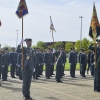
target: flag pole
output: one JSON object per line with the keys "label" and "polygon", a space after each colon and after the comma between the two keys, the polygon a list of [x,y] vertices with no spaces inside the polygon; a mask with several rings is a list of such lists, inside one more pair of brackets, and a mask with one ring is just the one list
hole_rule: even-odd
{"label": "flag pole", "polygon": [[96,44],[96,39],[95,42],[95,49],[94,54],[95,58],[94,56],[95,60],[95,67],[97,67],[96,62],[96,49],[97,45]]}
{"label": "flag pole", "polygon": [[[23,52],[24,54],[23,46],[23,42],[22,44],[22,68],[24,71],[24,55]],[[22,40],[23,38],[23,16],[22,18]]]}
{"label": "flag pole", "polygon": [[54,41],[53,30],[52,31],[52,36],[53,44],[54,46]]}

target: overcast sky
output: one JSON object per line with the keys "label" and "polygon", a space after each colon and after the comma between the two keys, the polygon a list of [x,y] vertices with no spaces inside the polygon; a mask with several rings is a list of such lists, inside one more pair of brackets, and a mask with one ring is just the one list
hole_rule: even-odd
{"label": "overcast sky", "polygon": [[[49,42],[52,41],[52,35],[50,32],[50,14],[52,17],[53,23],[55,27],[56,31],[54,34],[55,41],[75,41],[80,39],[80,29],[81,21],[79,18],[80,15],[83,16],[83,38],[85,37],[91,40],[89,36],[88,37],[90,23],[91,21],[92,14],[93,8],[93,4],[94,0],[26,0],[27,5],[29,12],[29,14],[28,15],[24,17],[24,38],[32,38],[33,40],[33,45],[34,45],[39,41]],[[16,38],[17,34],[16,30],[19,30],[19,34],[18,43],[20,42],[21,38],[21,19],[18,18],[15,13],[16,11],[20,0],[0,0],[0,17],[2,24],[2,25],[0,28],[0,42],[2,45],[3,47],[4,43],[11,46],[16,46]],[[95,3],[98,16],[98,17],[100,21],[100,0],[95,0]]]}

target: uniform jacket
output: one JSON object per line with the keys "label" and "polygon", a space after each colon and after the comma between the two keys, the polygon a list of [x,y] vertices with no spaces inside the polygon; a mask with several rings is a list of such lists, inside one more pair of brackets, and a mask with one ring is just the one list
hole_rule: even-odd
{"label": "uniform jacket", "polygon": [[45,52],[44,60],[45,64],[50,64],[51,66],[52,62],[52,54],[47,52],[46,54]]}
{"label": "uniform jacket", "polygon": [[77,64],[77,56],[76,52],[72,52],[72,50],[69,55],[69,63],[73,64]]}
{"label": "uniform jacket", "polygon": [[87,63],[87,55],[84,53],[82,53],[81,56],[81,63],[82,65],[86,65]]}
{"label": "uniform jacket", "polygon": [[17,59],[18,55],[17,52],[11,52],[10,55],[10,64],[12,64],[16,65],[17,63]]}
{"label": "uniform jacket", "polygon": [[[36,64],[35,61],[36,63],[35,59],[36,61],[36,55],[35,51],[31,48],[24,47],[23,49],[24,49],[24,68],[28,70],[33,70],[35,68]],[[18,47],[16,51],[18,53],[22,53],[21,45],[18,45]],[[27,63],[29,63],[27,64],[26,63],[26,61],[29,61]],[[30,58],[29,56],[30,53]],[[25,64],[27,65],[25,66]]]}
{"label": "uniform jacket", "polygon": [[17,64],[21,66],[22,64],[22,55],[23,54],[19,53],[17,59]]}
{"label": "uniform jacket", "polygon": [[[62,51],[56,51],[55,56],[56,54],[56,59],[57,65],[59,65],[63,66],[64,64],[64,59]],[[57,59],[59,59],[58,61],[57,63]],[[61,56],[59,55],[61,54]],[[60,59],[59,57],[60,56]]]}

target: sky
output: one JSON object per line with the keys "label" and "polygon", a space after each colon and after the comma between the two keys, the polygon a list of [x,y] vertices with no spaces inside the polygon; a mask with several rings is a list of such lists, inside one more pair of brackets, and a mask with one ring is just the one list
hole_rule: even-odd
{"label": "sky", "polygon": [[[27,38],[32,38],[33,42],[33,45],[37,45],[35,44],[39,41],[48,42],[52,42],[52,33],[50,33],[50,17],[51,15],[52,19],[56,32],[54,32],[54,40],[57,41],[75,41],[80,39],[80,32],[81,24],[81,20],[79,17],[79,16],[83,16],[82,25],[82,38],[86,38],[90,40],[91,40],[89,36],[88,36],[91,19],[92,15],[93,7],[93,2],[95,1],[95,7],[96,5],[97,14],[100,21],[100,0],[27,0],[26,1],[29,13],[24,18],[24,39]],[[22,20],[17,17],[15,13],[16,11],[20,0],[0,0],[0,19],[2,23],[2,25],[0,28],[0,42],[3,47],[5,44],[7,45],[16,47],[17,31],[15,30],[18,30],[18,42],[19,44],[21,40],[22,28],[22,23],[21,25]]]}

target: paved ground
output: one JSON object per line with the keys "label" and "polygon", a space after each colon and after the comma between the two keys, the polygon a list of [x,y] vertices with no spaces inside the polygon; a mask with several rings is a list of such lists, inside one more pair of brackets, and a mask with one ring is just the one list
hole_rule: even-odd
{"label": "paved ground", "polygon": [[[63,79],[62,78],[63,83],[56,83],[54,78],[56,77],[52,77],[52,79],[48,80],[43,76],[39,79],[41,80],[32,80],[31,91],[31,96],[37,100],[100,100],[100,93],[94,92],[93,89],[93,77],[89,76],[91,75],[85,75],[87,76],[86,78],[82,78],[79,74],[79,72],[76,72],[76,77],[78,78],[74,79],[70,78],[69,73],[68,71],[65,72],[66,74]],[[6,82],[2,82],[2,87],[0,87],[0,100],[23,100],[23,97],[21,91],[22,83],[18,78],[14,79],[12,79],[9,77],[8,76],[8,81]]]}

